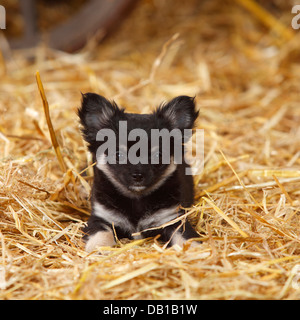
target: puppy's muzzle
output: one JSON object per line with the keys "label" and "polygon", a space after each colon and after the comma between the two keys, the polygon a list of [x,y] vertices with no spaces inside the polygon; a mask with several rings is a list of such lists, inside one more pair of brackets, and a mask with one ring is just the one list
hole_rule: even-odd
{"label": "puppy's muzzle", "polygon": [[144,181],[144,177],[143,174],[139,173],[133,173],[132,176],[134,182],[138,184],[140,184]]}

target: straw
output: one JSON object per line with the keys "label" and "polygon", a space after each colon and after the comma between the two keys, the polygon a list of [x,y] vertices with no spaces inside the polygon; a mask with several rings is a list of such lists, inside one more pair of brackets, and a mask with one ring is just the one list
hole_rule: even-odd
{"label": "straw", "polygon": [[49,106],[45,93],[43,85],[41,80],[39,71],[37,71],[36,74],[36,79],[38,87],[42,100],[46,119],[51,139],[52,144],[56,154],[58,160],[62,171],[66,173],[66,168],[60,149],[52,123],[50,116],[49,110]]}

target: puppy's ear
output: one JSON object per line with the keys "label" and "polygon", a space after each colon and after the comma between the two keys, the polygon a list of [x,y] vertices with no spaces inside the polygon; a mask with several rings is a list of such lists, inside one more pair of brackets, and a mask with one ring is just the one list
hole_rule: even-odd
{"label": "puppy's ear", "polygon": [[121,111],[118,107],[114,102],[110,102],[102,96],[98,95],[94,93],[87,93],[82,95],[82,102],[81,106],[78,110],[78,114],[81,123],[83,127],[82,131],[84,138],[87,142],[91,144],[95,142],[97,133],[99,130],[108,126],[109,126],[114,117]]}
{"label": "puppy's ear", "polygon": [[199,112],[196,110],[195,105],[194,98],[186,96],[178,96],[166,104],[159,107],[156,113],[158,117],[162,117],[167,120],[173,128],[177,128],[181,130],[186,129],[193,129],[194,123],[198,116]]}

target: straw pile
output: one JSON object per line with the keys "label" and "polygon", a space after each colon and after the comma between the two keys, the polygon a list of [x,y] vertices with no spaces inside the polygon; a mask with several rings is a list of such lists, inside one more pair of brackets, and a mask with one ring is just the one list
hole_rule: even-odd
{"label": "straw pile", "polygon": [[[251,0],[221,1],[189,1],[188,5],[182,1],[152,1],[142,0],[119,30],[102,44],[96,45],[92,40],[84,50],[72,55],[41,47],[31,50],[10,53],[11,59],[1,59],[0,120],[0,299],[300,299],[299,195],[300,191],[300,109],[299,105],[300,69],[300,32],[291,29],[291,4],[286,1],[259,1],[257,5]],[[201,235],[202,245],[192,248],[187,244],[181,252],[178,248],[164,250],[158,240],[149,239],[133,241],[123,240],[115,248],[101,248],[100,253],[87,254],[84,250],[81,229],[89,215],[89,195],[92,178],[90,167],[82,173],[92,163],[80,134],[76,110],[80,103],[80,92],[98,92],[135,112],[148,112],[161,102],[181,94],[196,95],[197,104],[201,111],[198,127],[205,129],[205,158],[204,171],[195,177],[196,187],[196,202],[190,213],[190,219]],[[35,79],[36,70],[40,71],[50,109],[50,114],[64,165],[59,162],[51,141],[40,95]]]}

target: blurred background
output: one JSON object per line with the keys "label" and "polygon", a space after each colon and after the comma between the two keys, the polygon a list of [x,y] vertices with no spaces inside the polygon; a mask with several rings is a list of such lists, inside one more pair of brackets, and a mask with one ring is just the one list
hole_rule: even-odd
{"label": "blurred background", "polygon": [[[232,26],[232,32],[237,23],[243,28],[250,26],[246,22],[230,19],[226,22],[227,14],[231,13],[233,17],[237,14],[238,6],[243,6],[253,11],[258,8],[266,10],[265,14],[269,13],[286,25],[290,24],[291,17],[289,13],[297,1],[289,0],[255,0],[238,1],[232,0],[218,1],[198,0],[172,1],[168,0],[156,1],[130,0],[74,0],[70,1],[56,0],[4,0],[0,3],[5,7],[7,14],[7,26],[5,36],[13,48],[22,48],[37,45],[42,41],[53,48],[68,51],[73,51],[82,48],[88,40],[93,37],[99,41],[112,31],[120,28],[120,23],[125,19],[135,19],[129,16],[132,9],[139,10],[147,5],[145,14],[139,16],[139,20],[135,21],[137,31],[146,31],[143,27],[147,23],[148,35],[150,31],[154,37],[177,25],[177,31],[187,31],[186,27],[202,17],[201,12],[205,13],[207,18],[203,21],[198,21],[198,25],[205,28],[204,33],[208,37],[212,32],[211,30],[222,25]],[[198,34],[196,25],[192,25],[195,30],[189,30]],[[223,20],[219,14],[223,12]],[[185,30],[181,29],[185,25]],[[140,38],[143,33],[139,33]],[[261,11],[260,15],[265,13]]]}

